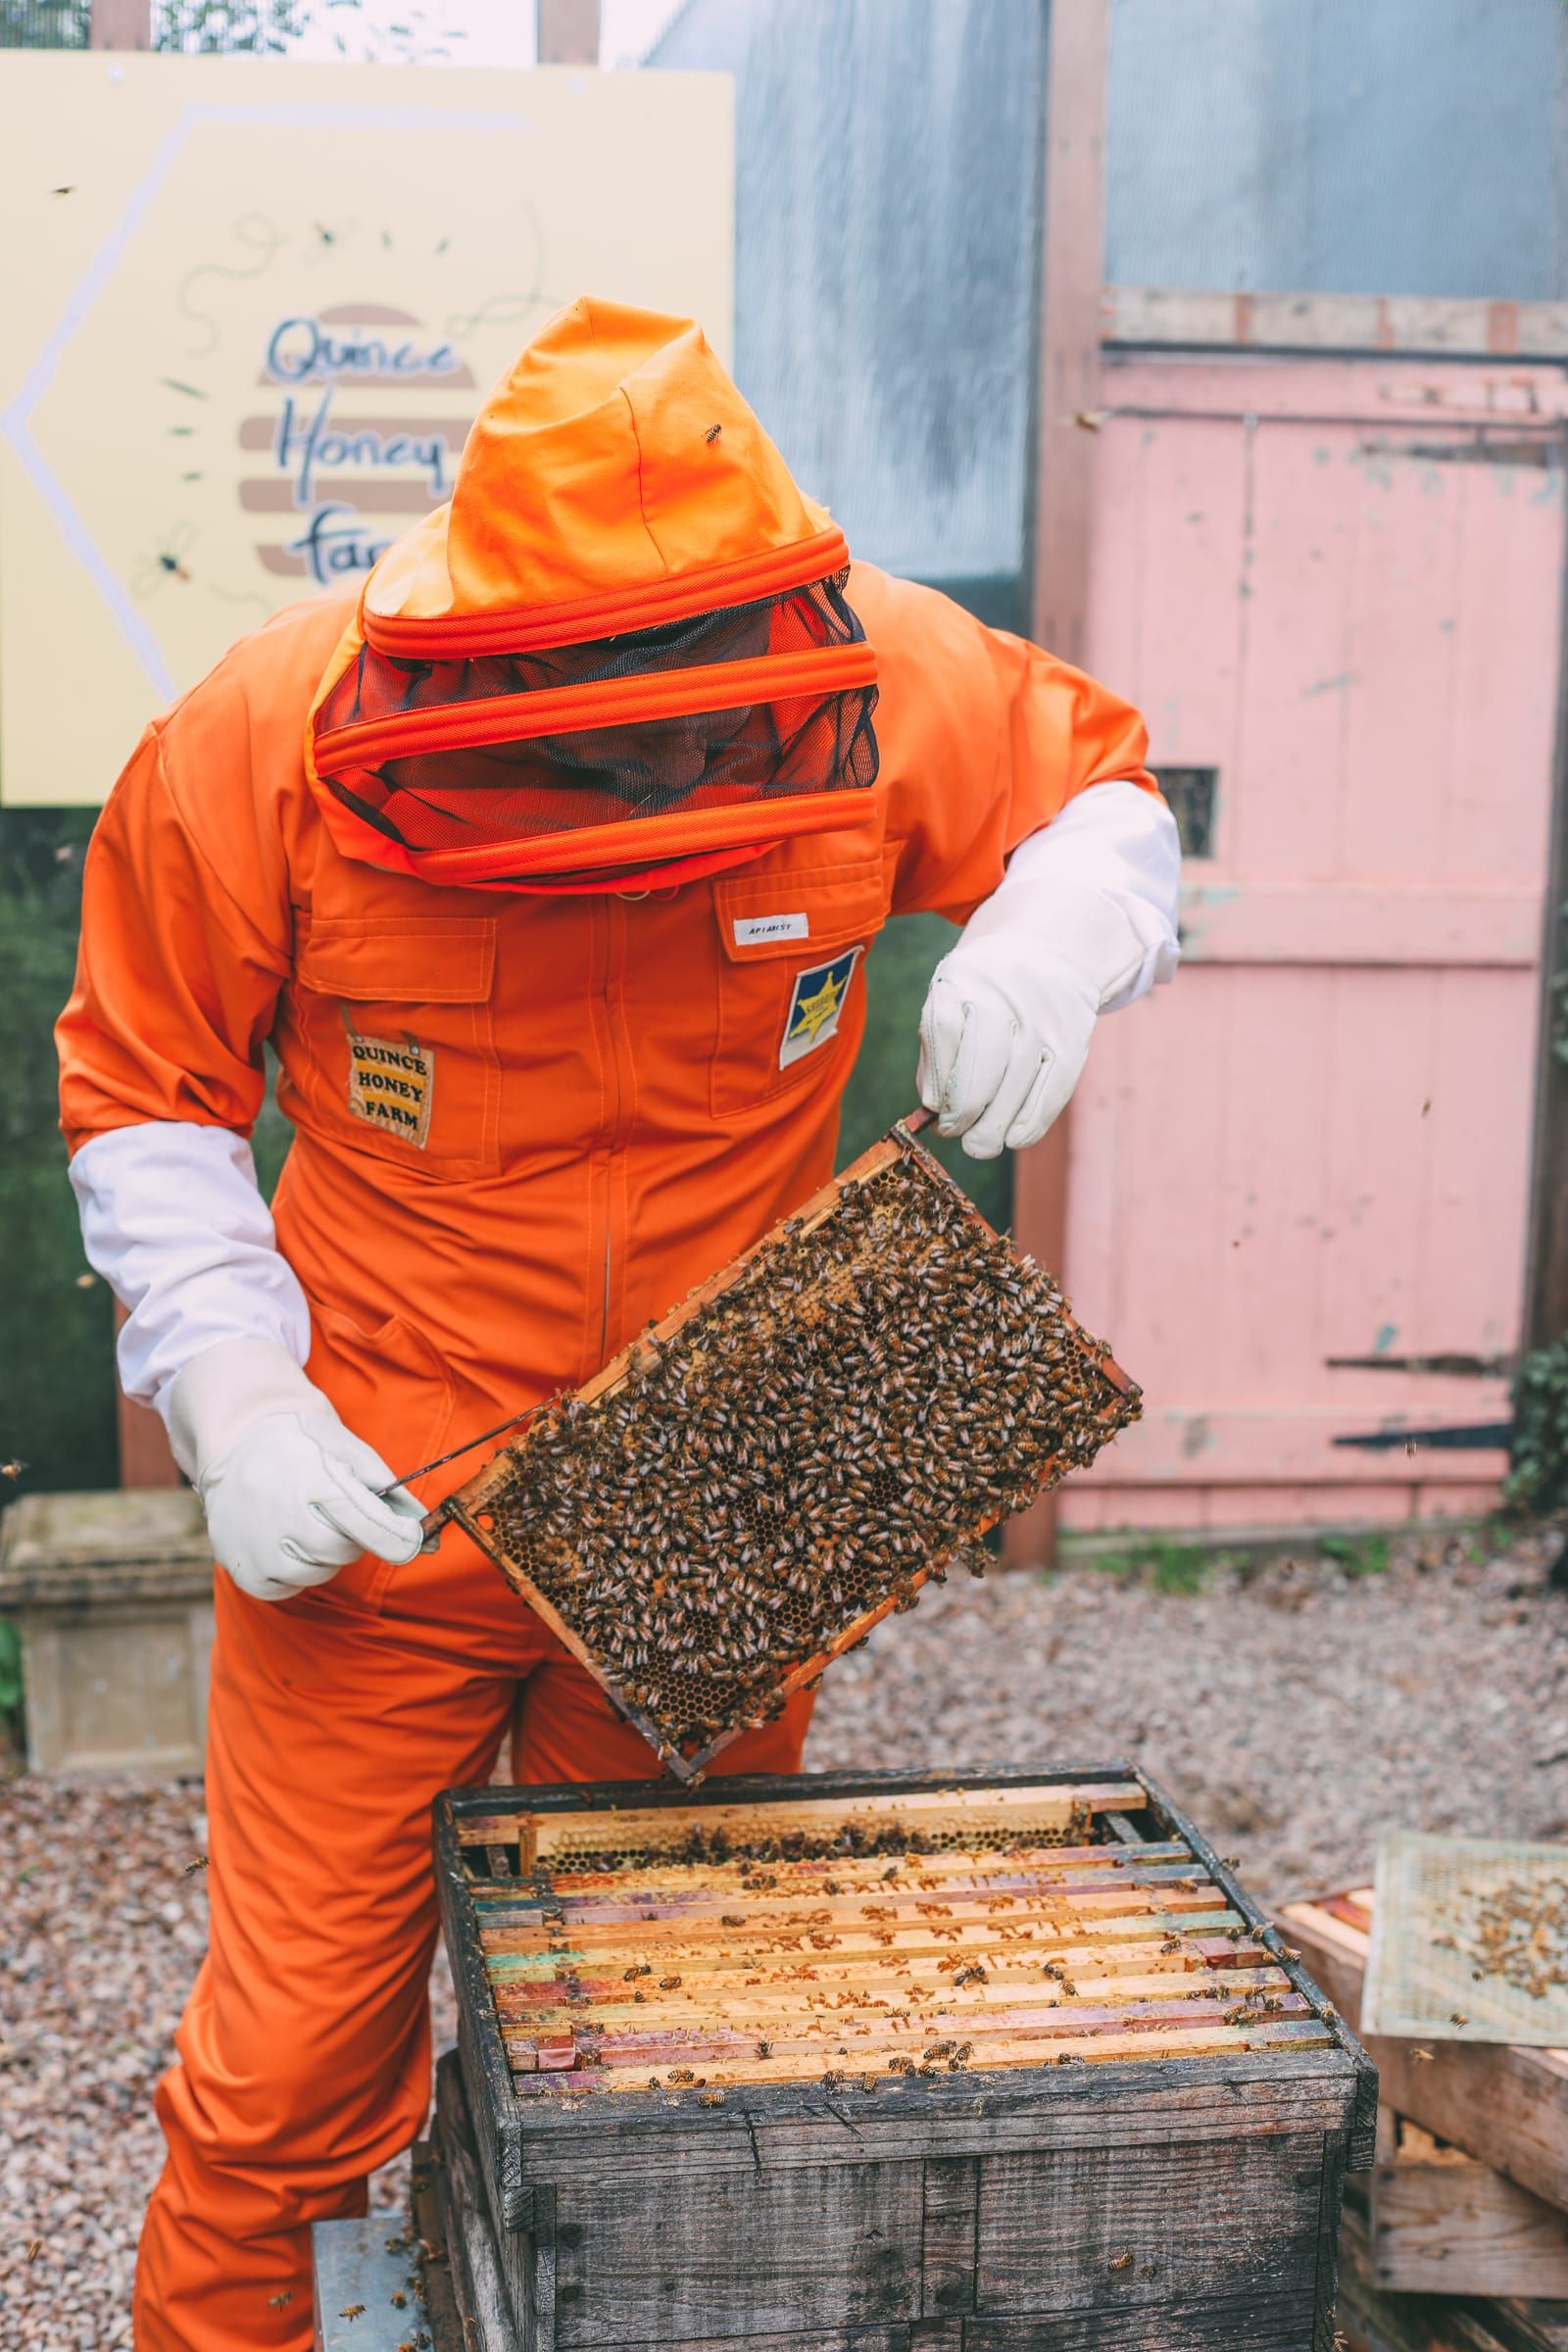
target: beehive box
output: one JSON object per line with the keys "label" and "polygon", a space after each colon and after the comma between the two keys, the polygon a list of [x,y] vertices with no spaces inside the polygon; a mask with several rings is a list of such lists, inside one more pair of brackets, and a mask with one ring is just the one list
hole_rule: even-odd
{"label": "beehive box", "polygon": [[1377,2080],[1357,2044],[1203,1840],[1136,1770],[1116,1764],[1012,1775],[735,1778],[693,1792],[662,1783],[456,1793],[437,1806],[437,1875],[459,2001],[462,2073],[442,2084],[450,2225],[479,2350],[727,2346],[741,2352],[1328,2352],[1343,2174],[1370,2163]]}
{"label": "beehive box", "polygon": [[1077,1326],[1054,1281],[990,1227],[906,1123],[891,1134],[620,1354],[577,1394],[555,1400],[443,1506],[591,1672],[675,1778],[691,1781],[744,1729],[776,1716],[788,1696],[957,1560],[984,1569],[975,1539],[1093,1456],[1139,1409],[1139,1393],[1102,1345]]}

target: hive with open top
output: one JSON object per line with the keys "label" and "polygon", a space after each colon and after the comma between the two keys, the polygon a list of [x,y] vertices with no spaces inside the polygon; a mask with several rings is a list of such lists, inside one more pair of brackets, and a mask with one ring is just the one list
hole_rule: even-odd
{"label": "hive with open top", "polygon": [[903,2352],[945,2344],[975,2352],[1321,2352],[1330,2340],[1335,2233],[1347,2162],[1370,2162],[1375,2078],[1357,2044],[1204,1841],[1136,1770],[1116,1765],[1022,1775],[741,1778],[687,1791],[665,1783],[463,1793],[438,1807],[438,1875],[460,2006],[462,2068],[442,2083],[452,2180],[483,2183],[448,2221],[460,2289],[494,2307],[472,2317],[482,2346],[763,2346],[770,2352]]}
{"label": "hive with open top", "polygon": [[1139,1393],[1102,1345],[1077,1326],[1054,1280],[994,1230],[904,1125],[647,1333],[576,1395],[556,1400],[443,1506],[587,1666],[675,1777],[691,1780],[742,1730],[776,1716],[788,1695],[956,1562],[983,1568],[977,1538],[1093,1456],[1139,1409]]}

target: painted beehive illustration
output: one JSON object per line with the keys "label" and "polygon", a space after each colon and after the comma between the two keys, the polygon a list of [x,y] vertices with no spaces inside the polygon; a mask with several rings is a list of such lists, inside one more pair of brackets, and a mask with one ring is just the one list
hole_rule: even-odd
{"label": "painted beehive illustration", "polygon": [[776,1714],[787,1695],[956,1562],[984,1569],[977,1538],[1093,1456],[1140,1408],[1139,1393],[1101,1344],[1078,1327],[1054,1280],[998,1234],[903,1125],[802,1209],[634,1343],[580,1393],[555,1401],[444,1506],[585,1663],[676,1777],[691,1780],[744,1728]]}
{"label": "painted beehive illustration", "polygon": [[1333,2336],[1334,2246],[1344,2170],[1370,2161],[1376,2080],[1357,2044],[1200,1836],[1130,1766],[1020,1775],[743,1778],[683,1791],[666,1782],[568,1789],[466,1791],[438,1807],[438,1874],[460,2008],[462,2064],[441,2086],[448,2238],[481,2346],[714,2344],[993,2352],[1322,2352]]}

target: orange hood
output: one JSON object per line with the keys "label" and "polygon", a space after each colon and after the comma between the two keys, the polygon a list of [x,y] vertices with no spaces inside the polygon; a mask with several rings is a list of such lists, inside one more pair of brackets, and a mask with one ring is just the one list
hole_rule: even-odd
{"label": "orange hood", "polygon": [[466,444],[452,500],[406,533],[375,565],[312,708],[306,767],[338,848],[361,859],[442,882],[516,888],[609,888],[681,878],[752,856],[788,835],[847,822],[875,780],[874,656],[842,593],[849,550],[825,512],[807,499],[694,322],[583,299],[552,318],[486,402]]}

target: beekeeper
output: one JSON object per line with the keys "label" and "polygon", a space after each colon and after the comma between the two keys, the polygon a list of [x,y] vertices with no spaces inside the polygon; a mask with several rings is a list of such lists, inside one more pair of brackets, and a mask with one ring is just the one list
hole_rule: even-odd
{"label": "beekeeper", "polygon": [[[631,1336],[826,1180],[864,1014],[865,956],[890,915],[933,908],[964,927],[933,978],[919,1028],[919,1095],[977,1157],[1041,1137],[1074,1090],[1098,1016],[1170,974],[1178,847],[1134,710],[1084,675],[928,591],[855,564],[829,515],[804,496],[694,323],[584,300],[560,313],[522,354],[474,425],[452,498],[380,560],[356,606],[319,598],[279,613],[148,729],[108,802],[87,860],[79,974],[60,1028],[63,1114],[88,1256],[130,1312],[119,1348],[125,1393],[158,1408],[203,1501],[220,1564],[208,1754],[212,1939],[157,2100],[169,2150],[140,2246],[136,2345],[148,2352],[309,2343],[308,2224],[365,2209],[367,2176],[410,2142],[427,2110],[426,1985],[436,1925],[427,1814],[436,1791],[489,1778],[509,1728],[521,1780],[642,1776],[652,1758],[581,1669],[456,1530],[421,1555],[418,1520],[444,1482],[389,1493],[394,1477],[596,1370]],[[270,1212],[257,1189],[250,1147],[270,1043],[294,1141]],[[719,1770],[795,1770],[809,1709],[806,1699],[725,1751]]]}

